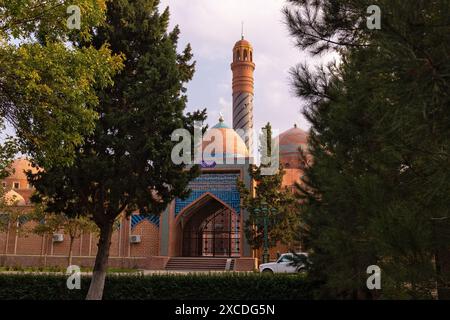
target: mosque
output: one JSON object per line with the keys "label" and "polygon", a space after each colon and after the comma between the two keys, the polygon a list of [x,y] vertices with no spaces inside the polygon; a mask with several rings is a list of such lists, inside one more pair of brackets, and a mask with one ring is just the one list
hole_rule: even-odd
{"label": "mosque", "polygon": [[[233,76],[232,85],[233,109],[232,126],[227,125],[223,118],[205,134],[203,145],[207,147],[207,137],[220,135],[223,139],[223,149],[219,156],[240,160],[222,162],[202,161],[201,175],[192,181],[189,186],[192,191],[187,199],[174,199],[159,216],[145,217],[135,214],[128,218],[123,217],[120,224],[113,233],[109,262],[110,267],[162,270],[226,270],[249,271],[254,270],[261,258],[261,252],[251,248],[245,238],[244,227],[248,214],[241,206],[241,201],[236,182],[238,177],[252,190],[255,183],[248,174],[248,165],[252,158],[253,138],[251,134],[237,134],[252,132],[253,126],[254,72],[255,68],[253,46],[243,38],[234,44],[231,67]],[[62,233],[41,236],[33,233],[19,232],[15,225],[10,225],[4,230],[0,230],[0,266],[28,266],[57,265],[66,266],[69,247],[68,237]],[[286,168],[282,186],[292,187],[301,175],[299,159],[299,147],[306,148],[308,134],[295,125],[278,136],[279,146],[279,161]],[[2,181],[6,202],[13,203],[17,210],[31,210],[30,197],[34,189],[28,184],[24,171],[32,168],[26,159],[16,159],[12,165],[11,175]],[[96,233],[87,233],[74,240],[73,248],[73,264],[84,266],[92,266],[96,255],[97,237]],[[270,250],[271,260],[276,257],[277,252],[286,252],[289,248],[285,245],[280,244]]]}

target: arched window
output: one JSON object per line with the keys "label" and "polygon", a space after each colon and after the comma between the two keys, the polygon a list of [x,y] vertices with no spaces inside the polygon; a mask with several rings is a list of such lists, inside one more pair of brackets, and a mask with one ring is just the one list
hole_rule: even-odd
{"label": "arched window", "polygon": [[248,53],[246,49],[244,51],[244,59],[242,60],[247,61],[248,61]]}
{"label": "arched window", "polygon": [[250,52],[250,60],[252,63],[253,59],[253,55],[251,50]]}
{"label": "arched window", "polygon": [[238,49],[237,48],[236,53],[237,59],[235,60],[240,61],[241,59],[240,50]]}

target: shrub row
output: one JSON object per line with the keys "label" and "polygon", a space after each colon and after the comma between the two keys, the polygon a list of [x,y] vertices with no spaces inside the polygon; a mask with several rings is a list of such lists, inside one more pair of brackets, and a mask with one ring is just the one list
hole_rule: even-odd
{"label": "shrub row", "polygon": [[[316,285],[308,281],[301,275],[279,275],[237,274],[231,273],[229,274],[213,274],[165,275],[151,275],[147,276],[139,275],[109,275],[106,280],[104,295],[104,300],[135,300],[148,299],[165,300],[169,299],[186,300],[203,300],[207,299],[218,300],[272,300],[295,299],[312,299],[312,292]],[[42,300],[83,300],[89,287],[90,276],[81,276],[81,290],[69,290],[66,285],[67,276],[61,275],[10,274],[0,274],[0,300],[17,299]]]}

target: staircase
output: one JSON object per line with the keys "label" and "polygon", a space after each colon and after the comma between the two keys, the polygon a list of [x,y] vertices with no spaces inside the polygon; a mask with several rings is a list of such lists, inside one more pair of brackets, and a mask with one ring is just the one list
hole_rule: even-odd
{"label": "staircase", "polygon": [[[212,270],[225,271],[227,266],[227,258],[219,258],[197,257],[171,257],[168,262],[166,266],[166,270],[177,271],[207,271]],[[229,266],[229,270],[233,270],[234,266],[234,259],[231,259]]]}

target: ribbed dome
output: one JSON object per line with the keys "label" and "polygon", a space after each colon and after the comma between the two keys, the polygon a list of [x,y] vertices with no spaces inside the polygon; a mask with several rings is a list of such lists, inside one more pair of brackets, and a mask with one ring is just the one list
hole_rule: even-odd
{"label": "ribbed dome", "polygon": [[298,168],[300,164],[299,158],[300,156],[299,148],[301,147],[303,150],[307,150],[307,145],[308,133],[294,125],[294,127],[282,133],[278,136],[279,140],[279,145],[280,163],[286,168]]}
{"label": "ribbed dome", "polygon": [[246,39],[242,39],[236,42],[234,47],[236,48],[237,47],[242,47],[240,46],[245,47],[243,46],[247,47],[251,47],[252,46],[249,41],[245,40]]}
{"label": "ribbed dome", "polygon": [[204,160],[214,160],[223,159],[223,161],[228,158],[243,158],[248,157],[248,150],[242,138],[230,127],[224,122],[222,116],[218,123],[205,133],[203,137],[203,148]]}

